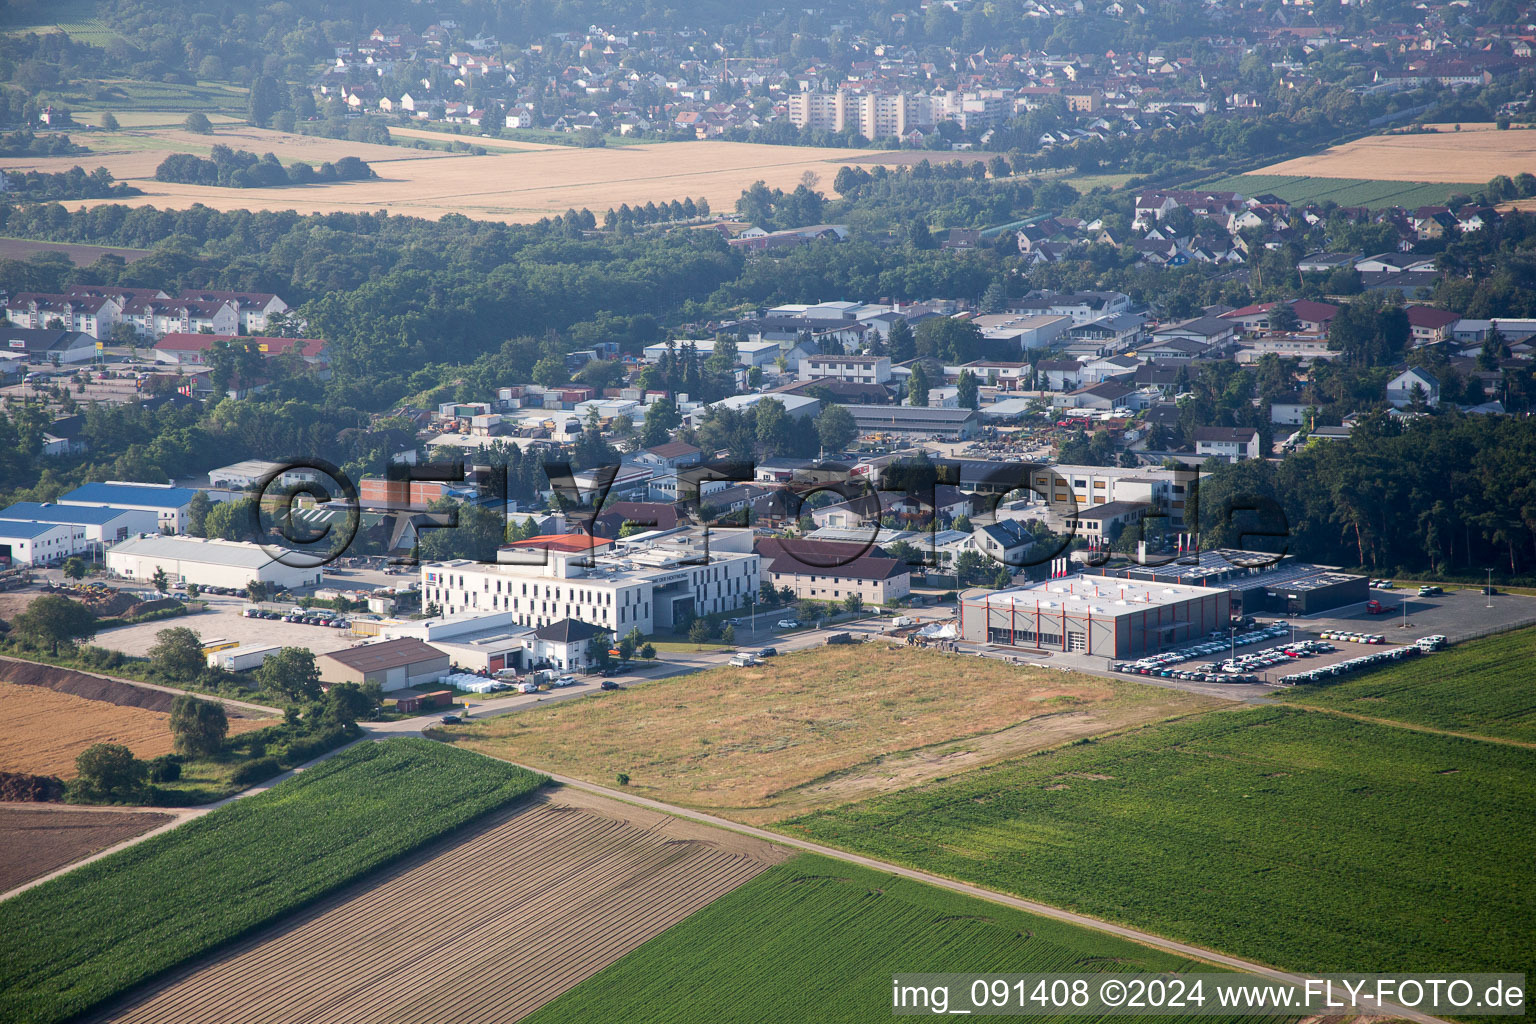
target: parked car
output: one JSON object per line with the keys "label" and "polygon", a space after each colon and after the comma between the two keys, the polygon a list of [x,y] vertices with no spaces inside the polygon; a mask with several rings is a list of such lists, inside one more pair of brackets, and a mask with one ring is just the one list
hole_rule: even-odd
{"label": "parked car", "polygon": [[560,676],[553,681],[552,685],[556,687],[566,687],[576,685],[578,681],[575,677],[567,674]]}
{"label": "parked car", "polygon": [[1418,596],[1423,597],[1440,595],[1444,592],[1441,587],[1433,585],[1423,585],[1418,588]]}
{"label": "parked car", "polygon": [[791,629],[799,627],[800,625],[799,621],[794,619],[782,619],[777,622],[777,628],[784,629]]}

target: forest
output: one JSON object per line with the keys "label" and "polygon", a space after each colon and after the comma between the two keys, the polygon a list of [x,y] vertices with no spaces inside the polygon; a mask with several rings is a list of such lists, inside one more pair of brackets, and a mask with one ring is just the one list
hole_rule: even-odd
{"label": "forest", "polygon": [[1288,523],[1287,550],[1298,558],[1389,573],[1433,570],[1444,575],[1492,565],[1516,577],[1536,575],[1536,418],[1469,415],[1450,413],[1403,422],[1378,413],[1362,417],[1346,442],[1315,442],[1276,464],[1256,459],[1219,467],[1200,482],[1196,512],[1203,546],[1274,550],[1273,543],[1242,542],[1241,533],[1256,527],[1239,515],[1227,520],[1224,509],[1255,497],[1279,504]]}

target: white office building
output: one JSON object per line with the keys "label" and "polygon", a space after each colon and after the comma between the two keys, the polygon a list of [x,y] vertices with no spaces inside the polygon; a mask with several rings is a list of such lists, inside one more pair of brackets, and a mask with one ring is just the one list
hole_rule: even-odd
{"label": "white office building", "polygon": [[671,629],[693,616],[745,609],[757,595],[760,582],[760,558],[752,551],[750,531],[699,531],[682,529],[642,534],[610,544],[600,538],[542,537],[508,547],[497,564],[460,560],[424,565],[421,570],[423,601],[447,616],[510,611],[515,624],[540,628],[568,618],[586,622],[620,636],[637,627],[645,634]]}

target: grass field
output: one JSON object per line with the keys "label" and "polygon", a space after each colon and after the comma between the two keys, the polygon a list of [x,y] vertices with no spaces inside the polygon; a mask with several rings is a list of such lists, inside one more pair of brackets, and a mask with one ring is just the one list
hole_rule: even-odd
{"label": "grass field", "polygon": [[476,751],[607,784],[624,772],[638,794],[758,824],[866,797],[1012,756],[1217,705],[1215,700],[1177,691],[1089,676],[880,644],[853,648],[817,648],[773,658],[756,668],[724,668],[649,682],[616,692],[442,730],[446,738]]}
{"label": "grass field", "polygon": [[1283,161],[1257,170],[1255,174],[1407,182],[1486,182],[1499,174],[1513,176],[1536,165],[1536,130],[1497,130],[1493,123],[1467,124],[1458,132],[1446,128],[1435,133],[1368,136],[1316,154]]}
{"label": "grass field", "polygon": [[0,1021],[45,1024],[63,1020],[187,960],[307,904],[483,814],[535,790],[542,778],[507,765],[496,765],[418,738],[361,744],[265,792],[230,805],[24,893],[4,903],[5,928],[0,929]]}
{"label": "grass field", "polygon": [[722,1021],[744,1024],[815,1021],[819,1024],[861,1024],[891,1016],[892,976],[904,972],[1131,972],[1188,969],[1193,962],[1130,942],[842,862],[807,854],[771,869],[651,941],[527,1019],[530,1024],[574,1024],[622,1020],[629,1024]]}
{"label": "grass field", "polygon": [[1536,694],[1532,666],[1536,659],[1536,628],[1528,628],[1460,644],[1434,656],[1409,661],[1347,679],[1335,685],[1302,687],[1286,695],[1296,703],[1369,717],[1467,734],[1536,744]]}
{"label": "grass field", "polygon": [[322,1020],[360,1024],[409,1021],[413,1024],[510,1024],[789,855],[784,847],[557,786],[517,805],[487,815],[450,838],[423,848],[388,871],[376,873],[309,908],[181,970],[86,1018],[123,1024],[160,1024],[167,1021],[259,1021],[263,1024]]}
{"label": "grass field", "polygon": [[1287,708],[1266,707],[1229,711],[1036,756],[784,824],[783,831],[1114,920],[1271,964],[1314,971],[1502,970],[1532,972],[1536,942],[1536,886],[1532,886],[1529,853],[1536,841],[1536,750],[1434,735]]}
{"label": "grass field", "polygon": [[1209,189],[1235,191],[1247,196],[1270,192],[1292,204],[1331,201],[1341,206],[1362,206],[1374,208],[1400,206],[1408,209],[1442,203],[1454,192],[1473,192],[1481,185],[1311,177],[1265,174],[1247,174],[1228,177],[1206,185]]}

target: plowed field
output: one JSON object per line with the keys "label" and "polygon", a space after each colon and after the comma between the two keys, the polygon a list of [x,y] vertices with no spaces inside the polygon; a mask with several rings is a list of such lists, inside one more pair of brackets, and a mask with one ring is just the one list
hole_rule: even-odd
{"label": "plowed field", "polygon": [[331,897],[298,916],[145,988],[93,1020],[173,1024],[235,1019],[271,1023],[318,1021],[494,1024],[518,1020],[618,958],[785,857],[786,849],[571,790],[553,790],[486,819],[470,831],[428,848],[398,866]]}
{"label": "plowed field", "polygon": [[41,806],[9,806],[0,806],[0,847],[6,854],[0,861],[0,893],[170,821],[173,816],[166,814]]}

